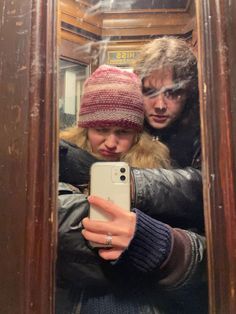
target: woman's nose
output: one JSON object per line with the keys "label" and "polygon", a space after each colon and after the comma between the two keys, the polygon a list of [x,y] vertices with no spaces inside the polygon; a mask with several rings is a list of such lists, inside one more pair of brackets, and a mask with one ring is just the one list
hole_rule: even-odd
{"label": "woman's nose", "polygon": [[105,146],[110,149],[116,149],[118,140],[116,135],[114,134],[109,134],[106,138],[105,142]]}

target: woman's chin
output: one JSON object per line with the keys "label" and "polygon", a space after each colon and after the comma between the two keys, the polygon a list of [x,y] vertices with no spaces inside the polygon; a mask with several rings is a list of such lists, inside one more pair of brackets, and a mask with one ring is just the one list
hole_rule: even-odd
{"label": "woman's chin", "polygon": [[120,159],[120,155],[116,154],[100,154],[100,158],[107,161],[118,161]]}

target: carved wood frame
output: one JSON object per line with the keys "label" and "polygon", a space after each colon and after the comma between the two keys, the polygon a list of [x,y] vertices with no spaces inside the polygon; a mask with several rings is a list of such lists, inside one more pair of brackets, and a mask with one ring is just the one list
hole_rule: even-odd
{"label": "carved wood frame", "polygon": [[209,295],[210,313],[236,313],[236,180],[235,176],[236,170],[236,94],[235,90],[236,82],[236,71],[235,67],[236,57],[236,37],[235,32],[236,6],[235,1],[210,0],[206,1],[196,0],[198,31],[199,53],[199,77],[201,105],[203,164],[204,202],[206,231],[207,235],[208,249]]}
{"label": "carved wood frame", "polygon": [[1,313],[17,313],[22,314],[37,313],[44,314],[53,312],[54,304],[53,292],[55,279],[54,274],[56,239],[56,201],[58,176],[57,171],[57,152],[58,148],[57,139],[57,46],[56,42],[57,4],[56,0],[32,0],[10,1],[1,1],[0,8],[1,13],[0,30],[1,43],[0,54],[1,58],[0,81],[0,110],[1,122],[0,129],[1,151],[0,157],[1,171],[0,197],[1,211],[0,223],[1,235],[1,261],[0,274],[1,282],[0,305]]}

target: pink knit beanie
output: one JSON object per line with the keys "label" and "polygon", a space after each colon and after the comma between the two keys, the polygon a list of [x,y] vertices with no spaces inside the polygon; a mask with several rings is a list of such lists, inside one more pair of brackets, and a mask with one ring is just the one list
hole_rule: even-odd
{"label": "pink knit beanie", "polygon": [[78,117],[78,126],[85,128],[108,127],[112,127],[116,126],[134,129],[138,131],[142,130],[144,116],[143,101],[140,86],[140,82],[135,74],[116,67],[106,65],[102,65],[87,79],[84,85],[84,91],[82,96],[80,109]]}

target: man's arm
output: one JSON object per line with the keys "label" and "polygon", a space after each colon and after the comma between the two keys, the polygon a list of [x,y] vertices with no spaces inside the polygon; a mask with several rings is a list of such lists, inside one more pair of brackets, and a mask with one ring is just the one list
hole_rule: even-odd
{"label": "man's arm", "polygon": [[189,167],[184,169],[135,169],[137,168],[132,169],[133,203],[133,207],[138,208],[152,217],[169,224],[174,227],[187,228],[195,228],[201,232],[204,228],[203,206],[202,187],[202,178],[200,170]]}

